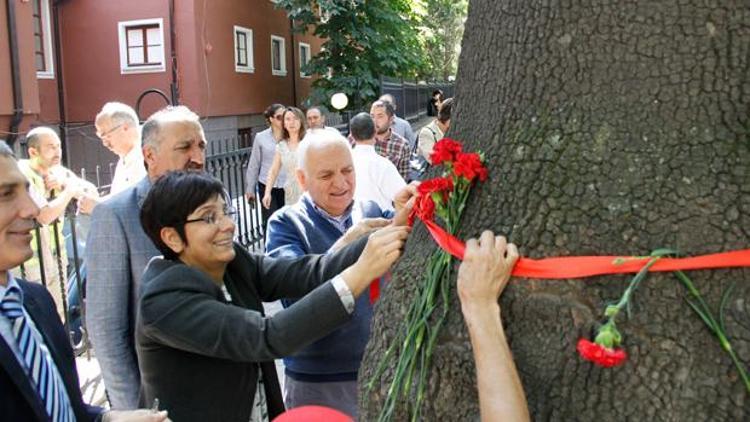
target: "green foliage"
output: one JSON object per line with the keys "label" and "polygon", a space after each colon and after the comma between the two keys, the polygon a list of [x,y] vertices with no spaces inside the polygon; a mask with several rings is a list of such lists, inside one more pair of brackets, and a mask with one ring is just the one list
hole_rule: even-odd
{"label": "green foliage", "polygon": [[456,74],[464,25],[468,10],[468,0],[420,0],[418,12],[420,19],[420,31],[423,50],[424,65],[421,70],[420,77],[424,79],[445,81]]}
{"label": "green foliage", "polygon": [[418,24],[412,0],[278,0],[276,6],[284,9],[295,24],[295,30],[302,32],[310,30],[324,41],[323,50],[313,58],[304,70],[309,73],[323,75],[313,83],[314,90],[311,100],[317,103],[326,103],[334,92],[344,92],[350,98],[348,109],[359,109],[378,96],[380,76],[389,76],[415,78],[423,60],[420,40],[417,33]]}

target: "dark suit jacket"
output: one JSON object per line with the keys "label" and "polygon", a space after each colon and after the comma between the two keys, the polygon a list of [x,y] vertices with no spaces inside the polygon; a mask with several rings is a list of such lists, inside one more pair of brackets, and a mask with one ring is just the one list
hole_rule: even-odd
{"label": "dark suit jacket", "polygon": [[[82,400],[73,352],[70,343],[57,314],[51,297],[43,285],[17,280],[24,294],[24,307],[41,334],[63,380],[75,414],[78,421],[90,421],[97,420],[104,409],[87,405]],[[33,385],[24,368],[20,365],[13,352],[0,337],[0,409],[0,421],[48,421],[49,419],[44,409],[44,405],[34,390]]]}
{"label": "dark suit jacket", "polygon": [[[284,408],[273,359],[288,355],[327,334],[350,318],[332,284],[328,281],[357,260],[367,240],[362,239],[334,254],[275,259],[247,253],[241,246],[235,246],[236,258],[228,265],[224,281],[233,302],[227,302],[219,287],[202,272],[178,262],[159,259],[150,263],[143,277],[136,330],[136,347],[141,374],[141,404],[150,406],[155,397],[174,421],[210,421],[245,422],[249,420],[257,383],[259,366],[262,371],[270,419],[283,412]],[[282,297],[303,297],[295,305],[267,319],[262,313],[262,301],[274,301]]]}

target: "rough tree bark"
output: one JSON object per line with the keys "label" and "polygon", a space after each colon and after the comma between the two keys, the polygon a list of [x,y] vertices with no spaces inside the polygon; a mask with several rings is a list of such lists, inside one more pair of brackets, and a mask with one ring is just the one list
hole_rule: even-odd
{"label": "rough tree bark", "polygon": [[[490,181],[472,194],[459,237],[477,236],[484,228],[507,234],[530,257],[596,254],[646,254],[655,248],[672,247],[690,255],[750,247],[750,4],[746,1],[673,0],[658,2],[633,1],[471,0],[461,55],[451,136],[464,141],[468,149],[484,149],[491,169]],[[576,357],[575,344],[579,337],[592,335],[606,304],[618,298],[630,276],[611,276],[561,281],[514,279],[501,300],[502,312],[534,420],[750,420],[750,399],[729,358],[684,301],[685,291],[671,274],[651,275],[635,294],[632,317],[619,323],[630,359],[622,368],[600,369]],[[474,370],[467,334],[454,295],[454,305],[436,351],[422,420],[472,420],[478,417]],[[417,227],[378,307],[359,383],[368,380],[404,315],[433,244],[423,228]],[[716,270],[690,273],[697,285],[715,307],[730,284],[737,283],[726,309],[726,326],[744,366],[750,366],[750,270]],[[362,420],[374,420],[381,405],[386,386],[380,385],[367,395],[362,387]]]}

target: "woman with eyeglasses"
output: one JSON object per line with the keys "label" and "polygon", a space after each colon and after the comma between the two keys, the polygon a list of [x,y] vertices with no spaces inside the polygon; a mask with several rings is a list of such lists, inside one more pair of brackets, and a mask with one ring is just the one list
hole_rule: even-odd
{"label": "woman with eyeglasses", "polygon": [[286,174],[286,181],[284,185],[285,199],[285,204],[290,205],[295,204],[303,192],[295,177],[297,166],[297,151],[299,144],[303,141],[306,131],[306,119],[304,114],[300,109],[293,107],[288,107],[283,114],[283,138],[277,145],[274,160],[268,174],[268,183],[262,201],[264,207],[268,209],[271,204],[271,191],[268,186],[274,183],[279,172],[282,171]]}
{"label": "woman with eyeglasses", "polygon": [[[273,359],[291,354],[327,334],[350,319],[355,299],[364,292],[371,280],[385,273],[398,258],[409,231],[407,227],[386,227],[333,253],[289,259],[274,259],[250,253],[232,241],[235,234],[234,210],[220,182],[207,174],[194,172],[171,172],[155,182],[143,204],[140,217],[145,232],[164,256],[151,259],[142,279],[135,335],[141,378],[141,402],[150,406],[156,403],[176,421],[262,421],[272,419],[284,409]],[[264,316],[262,304],[280,298],[301,298],[294,305],[271,316]]]}

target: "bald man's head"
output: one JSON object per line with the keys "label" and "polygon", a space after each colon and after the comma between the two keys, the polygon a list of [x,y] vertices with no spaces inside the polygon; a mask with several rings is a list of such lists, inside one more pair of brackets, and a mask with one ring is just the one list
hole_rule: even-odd
{"label": "bald man's head", "polygon": [[340,216],[348,209],[352,202],[356,185],[355,180],[355,175],[350,146],[347,140],[342,136],[332,132],[322,132],[305,139],[300,145],[298,151],[298,164],[297,175],[298,181],[303,190],[307,191],[315,204],[333,216]]}

